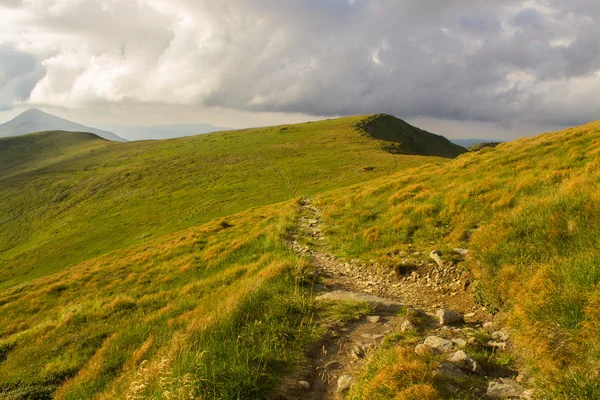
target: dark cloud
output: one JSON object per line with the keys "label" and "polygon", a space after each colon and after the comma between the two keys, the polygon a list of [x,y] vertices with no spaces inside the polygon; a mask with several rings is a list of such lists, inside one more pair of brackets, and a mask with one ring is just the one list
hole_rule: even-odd
{"label": "dark cloud", "polygon": [[11,109],[14,101],[19,101],[26,100],[37,83],[43,74],[43,70],[39,66],[35,58],[30,54],[22,52],[8,44],[0,44],[0,110],[7,110]]}
{"label": "dark cloud", "polygon": [[[461,0],[454,1],[330,0],[146,0],[134,2],[113,0],[40,0],[15,7],[18,2],[4,0],[5,13],[4,38],[22,51],[2,58],[2,73],[8,77],[2,94],[3,104],[30,96],[31,102],[59,106],[129,102],[140,103],[191,104],[256,112],[299,112],[315,115],[343,115],[383,111],[407,118],[429,118],[502,123],[509,121],[556,123],[597,119],[600,102],[594,94],[600,89],[599,3],[588,0],[528,2],[523,1]],[[41,64],[46,74],[38,72]]]}

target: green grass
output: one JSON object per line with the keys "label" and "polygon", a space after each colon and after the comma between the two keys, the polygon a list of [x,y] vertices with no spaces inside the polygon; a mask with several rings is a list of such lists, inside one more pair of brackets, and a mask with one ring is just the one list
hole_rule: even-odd
{"label": "green grass", "polygon": [[464,155],[445,164],[423,166],[352,187],[330,192],[319,197],[317,206],[323,209],[324,232],[338,256],[374,260],[385,265],[390,251],[415,249],[427,253],[438,248],[448,257],[454,247],[470,248],[471,255],[463,265],[475,275],[479,298],[491,310],[501,311],[507,324],[515,331],[519,354],[538,380],[541,393],[553,398],[595,398],[600,391],[597,378],[600,356],[600,186],[600,123],[593,123],[582,127],[503,144]]}
{"label": "green grass", "polygon": [[294,125],[216,133],[172,140],[125,143],[108,142],[87,134],[49,132],[0,140],[0,289],[55,273],[65,268],[111,251],[146,242],[158,237],[254,207],[280,202],[302,195],[308,195],[365,181],[416,165],[444,162],[440,159],[411,156],[395,156],[381,149],[381,141],[371,138],[354,126],[366,117],[353,117],[341,119]]}
{"label": "green grass", "polygon": [[188,393],[200,393],[207,398],[224,398],[218,393],[229,393],[237,387],[249,393],[265,393],[276,385],[278,376],[294,367],[301,354],[300,350],[313,335],[313,308],[309,291],[297,285],[293,277],[294,268],[300,261],[297,255],[283,245],[281,237],[292,225],[296,207],[293,203],[253,210],[229,217],[230,227],[225,228],[217,221],[160,238],[146,245],[134,247],[92,260],[22,286],[0,292],[0,347],[2,354],[0,365],[0,397],[13,398],[120,398],[141,394],[156,398],[169,398],[166,392],[175,390]]}
{"label": "green grass", "polygon": [[[311,283],[306,261],[284,246],[282,236],[295,226],[299,195],[316,195],[328,241],[335,255],[390,265],[395,250],[442,251],[449,260],[452,247],[470,248],[470,255],[463,264],[475,277],[479,301],[496,310],[512,330],[519,361],[531,372],[542,397],[578,399],[599,397],[600,313],[600,123],[504,144],[448,160],[435,157],[396,155],[410,150],[375,140],[355,125],[382,135],[400,134],[398,124],[366,116],[304,124],[213,134],[159,142],[111,143],[86,135],[51,132],[0,141],[0,398],[265,398],[276,389],[282,376],[291,372],[303,358],[303,349],[320,334],[315,326],[323,320],[349,321],[370,311],[359,305],[342,304],[328,310],[315,307],[303,283]],[[439,398],[441,386],[430,374],[440,359],[417,359],[411,349],[416,332],[387,341],[352,393],[353,398],[415,398]],[[485,367],[515,362],[511,355],[498,356],[471,349]],[[463,394],[472,392],[478,381],[460,386]]]}

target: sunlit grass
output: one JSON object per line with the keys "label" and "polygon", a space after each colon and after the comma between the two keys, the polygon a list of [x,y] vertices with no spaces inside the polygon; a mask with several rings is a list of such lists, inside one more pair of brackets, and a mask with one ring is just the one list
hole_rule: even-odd
{"label": "sunlit grass", "polygon": [[481,301],[491,310],[501,310],[507,322],[515,330],[518,352],[537,377],[541,391],[554,398],[598,398],[598,367],[600,359],[599,322],[596,304],[599,292],[600,272],[600,124],[593,123],[582,127],[503,144],[463,156],[446,164],[425,166],[350,188],[331,192],[320,197],[317,205],[324,209],[325,233],[336,253],[350,258],[381,259],[392,249],[408,249],[408,245],[425,252],[440,248],[447,255],[453,247],[468,247],[472,254],[465,264],[478,279],[477,286]]}
{"label": "sunlit grass", "polygon": [[199,225],[208,221],[250,208],[283,201],[302,195],[309,195],[386,175],[411,166],[444,161],[434,157],[396,156],[381,149],[381,141],[371,138],[354,126],[363,116],[293,125],[215,133],[171,140],[119,143],[98,140],[86,134],[50,132],[0,140],[0,282],[0,289],[58,272],[64,268],[115,250],[147,242],[162,235]]}

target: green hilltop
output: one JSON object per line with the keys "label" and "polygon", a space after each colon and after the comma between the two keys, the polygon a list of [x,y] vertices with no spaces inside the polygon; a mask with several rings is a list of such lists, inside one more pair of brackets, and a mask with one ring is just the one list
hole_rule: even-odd
{"label": "green hilltop", "polygon": [[[427,162],[444,162],[420,157],[399,157],[385,151],[386,142],[373,139],[358,126],[363,116],[328,121],[217,133],[170,140],[121,143],[106,141],[91,134],[53,131],[0,140],[0,216],[0,262],[6,266],[0,270],[0,288],[57,272],[66,267],[113,250],[144,242],[150,239],[250,208],[284,201],[302,194],[306,195],[368,180]],[[451,156],[461,153],[453,145],[445,143]],[[422,133],[414,127],[414,137]]]}
{"label": "green hilltop", "polygon": [[[306,358],[305,350],[323,335],[322,320],[325,311],[313,302],[309,260],[285,246],[285,238],[298,226],[300,196],[311,196],[320,210],[328,249],[340,259],[374,260],[384,265],[392,254],[410,249],[425,253],[438,248],[447,255],[454,246],[471,249],[464,265],[476,279],[474,292],[479,303],[496,313],[513,331],[516,361],[528,371],[541,398],[598,399],[597,368],[600,351],[599,184],[600,122],[470,152],[385,114],[211,134],[157,142],[112,143],[87,134],[46,132],[0,141],[0,397],[76,399],[149,398],[269,398]],[[427,393],[430,399],[444,398],[443,383],[428,372],[417,383],[401,377],[428,370],[438,358],[402,360],[404,338],[397,332],[360,379],[348,398],[401,398],[406,393]]]}

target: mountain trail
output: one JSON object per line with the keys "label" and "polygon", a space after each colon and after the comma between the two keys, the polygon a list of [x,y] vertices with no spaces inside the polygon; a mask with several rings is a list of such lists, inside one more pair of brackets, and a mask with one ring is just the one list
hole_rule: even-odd
{"label": "mountain trail", "polygon": [[[509,333],[495,325],[485,308],[474,303],[468,273],[460,268],[460,263],[469,253],[464,249],[456,249],[453,261],[447,264],[440,259],[439,252],[434,251],[427,255],[420,251],[387,253],[394,268],[385,267],[373,260],[367,265],[358,260],[343,261],[329,253],[322,225],[321,211],[313,206],[313,198],[303,197],[300,201],[300,214],[296,231],[290,233],[286,244],[303,257],[308,257],[319,281],[314,287],[317,301],[333,302],[348,301],[369,303],[374,311],[369,315],[342,325],[331,323],[325,326],[327,332],[308,354],[308,362],[284,384],[275,399],[342,399],[368,361],[370,355],[380,348],[385,336],[414,328],[402,311],[419,315],[418,333],[428,338],[424,343],[437,351],[436,345],[450,346],[443,351],[457,351],[466,346],[468,333],[487,330],[496,341],[489,344],[503,351],[509,346]],[[488,391],[482,390],[476,398],[490,398],[496,390],[501,398],[530,398],[531,394],[515,380],[519,372],[500,368],[485,377]],[[439,343],[426,343],[430,336],[440,339]],[[449,363],[442,363],[441,369]]]}

